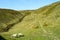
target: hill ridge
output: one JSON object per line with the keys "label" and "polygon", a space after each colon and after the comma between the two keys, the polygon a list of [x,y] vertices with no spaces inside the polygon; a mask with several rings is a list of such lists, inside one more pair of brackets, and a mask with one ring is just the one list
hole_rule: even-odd
{"label": "hill ridge", "polygon": [[[26,15],[23,19],[22,21],[15,25],[7,32],[1,33],[2,36],[8,40],[60,40],[60,2],[57,2],[53,3],[44,7],[37,9],[36,10],[31,12],[30,14],[28,11],[29,15]],[[10,37],[12,36],[11,35],[16,33],[20,33],[24,34],[24,37],[19,38],[15,38],[15,39]],[[25,11],[21,12],[21,14],[22,12],[24,16],[26,13],[26,11],[24,15],[24,12]],[[19,12],[20,12],[20,11],[19,10]]]}

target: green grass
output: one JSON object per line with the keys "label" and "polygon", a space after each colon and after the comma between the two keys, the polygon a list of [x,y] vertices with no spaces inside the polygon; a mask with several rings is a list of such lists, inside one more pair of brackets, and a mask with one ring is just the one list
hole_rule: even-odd
{"label": "green grass", "polygon": [[[7,32],[0,33],[0,35],[1,35],[8,40],[60,40],[60,2],[55,2],[57,3],[54,3],[50,5],[43,7],[32,12],[28,15],[24,17],[24,19],[20,22],[16,24]],[[20,38],[11,38],[11,35],[15,33],[19,33],[20,32],[24,34],[24,37]],[[38,28],[33,28],[37,26],[38,26]],[[48,8],[47,9],[47,7],[48,7]],[[24,15],[25,15],[25,14],[24,13]]]}
{"label": "green grass", "polygon": [[[20,20],[22,20],[20,19],[24,16],[19,12],[14,10],[8,9],[0,9],[0,32],[3,31],[7,30],[5,31],[7,31],[8,27],[9,28]],[[11,25],[11,26],[10,27],[10,25]]]}

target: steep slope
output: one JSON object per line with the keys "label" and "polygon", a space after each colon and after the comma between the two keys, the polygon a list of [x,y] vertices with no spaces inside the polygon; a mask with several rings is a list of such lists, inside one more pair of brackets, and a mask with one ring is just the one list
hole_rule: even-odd
{"label": "steep slope", "polygon": [[36,10],[20,10],[19,12],[25,16],[29,15],[30,14]]}
{"label": "steep slope", "polygon": [[10,38],[10,35],[15,33],[19,33],[20,32],[24,34],[24,37],[22,38],[15,38],[15,40],[60,40],[60,2],[55,2],[57,3],[54,3],[44,7],[38,9],[33,12],[25,17],[22,22],[17,24],[12,27],[13,28],[9,30],[9,32],[4,33],[0,34],[3,36],[8,40],[14,40],[14,38]]}
{"label": "steep slope", "polygon": [[6,31],[10,28],[17,22],[22,19],[23,15],[19,12],[14,10],[8,9],[0,9],[0,33],[2,31]]}

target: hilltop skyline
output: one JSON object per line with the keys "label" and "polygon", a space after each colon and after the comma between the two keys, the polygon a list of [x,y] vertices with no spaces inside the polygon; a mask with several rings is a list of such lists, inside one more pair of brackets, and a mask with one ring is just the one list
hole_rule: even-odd
{"label": "hilltop skyline", "polygon": [[57,0],[46,0],[48,1],[44,0],[0,0],[0,8],[4,8],[17,10],[29,10],[36,9],[49,4],[59,1]]}

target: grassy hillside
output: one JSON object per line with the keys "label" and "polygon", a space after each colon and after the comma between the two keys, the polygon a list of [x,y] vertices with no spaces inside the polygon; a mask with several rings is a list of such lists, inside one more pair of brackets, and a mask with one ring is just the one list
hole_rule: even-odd
{"label": "grassy hillside", "polygon": [[19,12],[25,16],[29,15],[30,14],[36,10],[20,10]]}
{"label": "grassy hillside", "polygon": [[[40,8],[36,10],[30,14],[24,17],[23,21],[13,26],[8,32],[0,33],[2,36],[8,40],[60,40],[60,2],[56,2],[56,3],[51,4],[47,6]],[[15,33],[19,33],[20,32],[24,34],[24,37],[20,38],[11,38],[11,35]]]}
{"label": "grassy hillside", "polygon": [[10,28],[17,22],[22,19],[23,15],[19,12],[14,10],[8,9],[0,9],[0,33],[2,31],[6,31]]}

